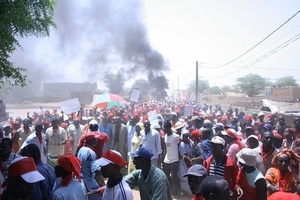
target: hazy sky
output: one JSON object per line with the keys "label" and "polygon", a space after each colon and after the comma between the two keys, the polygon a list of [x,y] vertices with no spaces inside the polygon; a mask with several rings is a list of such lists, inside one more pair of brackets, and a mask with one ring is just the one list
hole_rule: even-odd
{"label": "hazy sky", "polygon": [[[294,76],[296,80],[300,83],[300,42],[299,38],[300,30],[300,13],[298,14],[267,39],[248,53],[231,63],[225,66],[221,65],[233,60],[249,50],[278,28],[291,17],[300,10],[300,1],[292,0],[283,1],[273,0],[267,0],[263,1],[257,0],[232,0],[228,1],[212,0],[208,1],[198,0],[189,0],[185,1],[181,0],[148,0],[145,5],[145,14],[149,36],[152,45],[161,52],[164,57],[168,60],[172,70],[169,77],[177,89],[177,77],[179,77],[180,87],[184,85],[187,81],[195,79],[195,61],[199,61],[199,76],[204,79],[209,80],[211,86],[215,85],[234,84],[235,79],[250,73],[256,73],[273,81],[280,77],[287,76]],[[278,51],[279,48],[284,46],[291,38],[299,39]],[[250,64],[260,60],[255,64]]]}
{"label": "hazy sky", "polygon": [[130,82],[150,72],[154,72],[158,76],[164,74],[169,81],[169,88],[177,89],[179,80],[180,89],[184,88],[190,81],[195,79],[195,62],[199,61],[199,77],[209,81],[211,86],[233,85],[236,78],[252,73],[258,74],[273,81],[283,76],[293,76],[300,84],[300,13],[293,18],[259,45],[244,55],[242,55],[260,42],[279,27],[300,10],[300,0],[287,0],[283,1],[275,0],[231,0],[227,1],[215,0],[118,0],[114,1],[108,0],[98,1],[78,0],[68,1],[58,0],[55,18],[57,25],[57,30],[52,30],[50,38],[25,38],[21,40],[23,51],[18,51],[11,57],[17,64],[29,68],[28,73],[41,80],[48,81],[70,81],[74,82],[97,81],[102,87],[101,80],[105,71],[115,72],[122,71]]}

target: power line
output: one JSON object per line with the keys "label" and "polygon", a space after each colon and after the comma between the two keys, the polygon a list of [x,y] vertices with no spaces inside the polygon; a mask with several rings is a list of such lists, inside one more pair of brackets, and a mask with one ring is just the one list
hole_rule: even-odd
{"label": "power line", "polygon": [[272,32],[259,42],[248,50],[236,58],[228,62],[217,67],[218,68],[222,67],[231,63],[235,61],[243,56],[255,48],[263,42],[272,35],[276,32],[292,19],[298,14],[300,13],[300,10],[298,10],[295,14],[282,24],[276,29]]}

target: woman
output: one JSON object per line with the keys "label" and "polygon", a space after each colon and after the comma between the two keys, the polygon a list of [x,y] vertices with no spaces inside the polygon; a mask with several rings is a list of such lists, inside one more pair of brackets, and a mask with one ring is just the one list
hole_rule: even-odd
{"label": "woman", "polygon": [[284,136],[283,145],[284,148],[289,148],[290,150],[294,141],[294,135],[295,133],[294,129],[293,129],[289,127],[285,129],[283,135]]}
{"label": "woman", "polygon": [[274,167],[269,168],[265,176],[267,183],[268,195],[270,195],[275,192],[280,191],[285,192],[289,192],[291,193],[296,192],[295,183],[297,179],[297,169],[299,165],[300,161],[300,157],[293,151],[289,149],[286,148],[281,151],[275,154],[274,158],[273,156],[272,164]]}
{"label": "woman", "polygon": [[[131,148],[132,152],[136,151],[142,143],[142,138],[140,132],[140,131],[144,129],[143,123],[140,122],[136,124],[135,132],[131,140]],[[135,166],[132,159],[129,160],[128,170],[128,174],[135,170]]]}

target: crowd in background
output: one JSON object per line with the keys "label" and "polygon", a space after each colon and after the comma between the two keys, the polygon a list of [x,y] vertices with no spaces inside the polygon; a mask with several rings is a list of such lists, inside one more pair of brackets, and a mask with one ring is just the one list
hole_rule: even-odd
{"label": "crowd in background", "polygon": [[[121,183],[123,187],[118,187],[128,199],[133,198],[128,189],[139,185],[141,199],[156,199],[146,194],[139,181],[135,182],[141,169],[150,173],[150,166],[157,168],[157,179],[166,178],[167,185],[162,187],[170,188],[170,195],[164,199],[184,195],[196,199],[209,199],[205,193],[205,186],[201,186],[204,181],[200,177],[206,178],[216,176],[223,179],[228,185],[229,199],[272,199],[274,195],[285,196],[292,194],[298,196],[299,189],[300,135],[300,116],[294,116],[292,127],[285,122],[285,116],[281,114],[266,114],[260,111],[249,113],[240,112],[236,109],[222,110],[220,106],[200,106],[190,105],[184,102],[147,102],[127,105],[120,107],[83,109],[76,113],[67,115],[54,109],[50,111],[43,108],[31,114],[27,113],[26,117],[9,118],[8,123],[3,125],[0,130],[0,155],[2,192],[4,200],[11,188],[6,184],[12,175],[9,169],[14,160],[22,161],[32,157],[37,170],[44,176],[43,180],[36,178],[33,192],[26,195],[31,199],[59,199],[59,196],[69,195],[71,188],[81,188],[79,194],[73,194],[72,200],[76,198],[101,199],[103,194],[103,188],[109,188]],[[115,176],[106,171],[109,164],[113,164],[118,172]],[[150,162],[143,165],[141,160],[134,158],[134,154]],[[157,119],[151,119],[148,114],[154,111]],[[110,191],[104,190],[104,195],[117,195]],[[192,106],[192,111],[186,112],[185,108]],[[211,191],[208,195],[218,194],[218,191]],[[146,148],[143,153],[141,147]],[[116,183],[110,180],[118,180]]]}

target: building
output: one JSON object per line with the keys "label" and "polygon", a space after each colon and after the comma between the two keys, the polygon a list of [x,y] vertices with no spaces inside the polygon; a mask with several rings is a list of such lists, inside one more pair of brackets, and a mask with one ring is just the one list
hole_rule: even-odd
{"label": "building", "polygon": [[300,87],[298,86],[292,86],[290,87],[272,87],[272,96],[278,101],[292,102],[296,102],[300,101]]}

